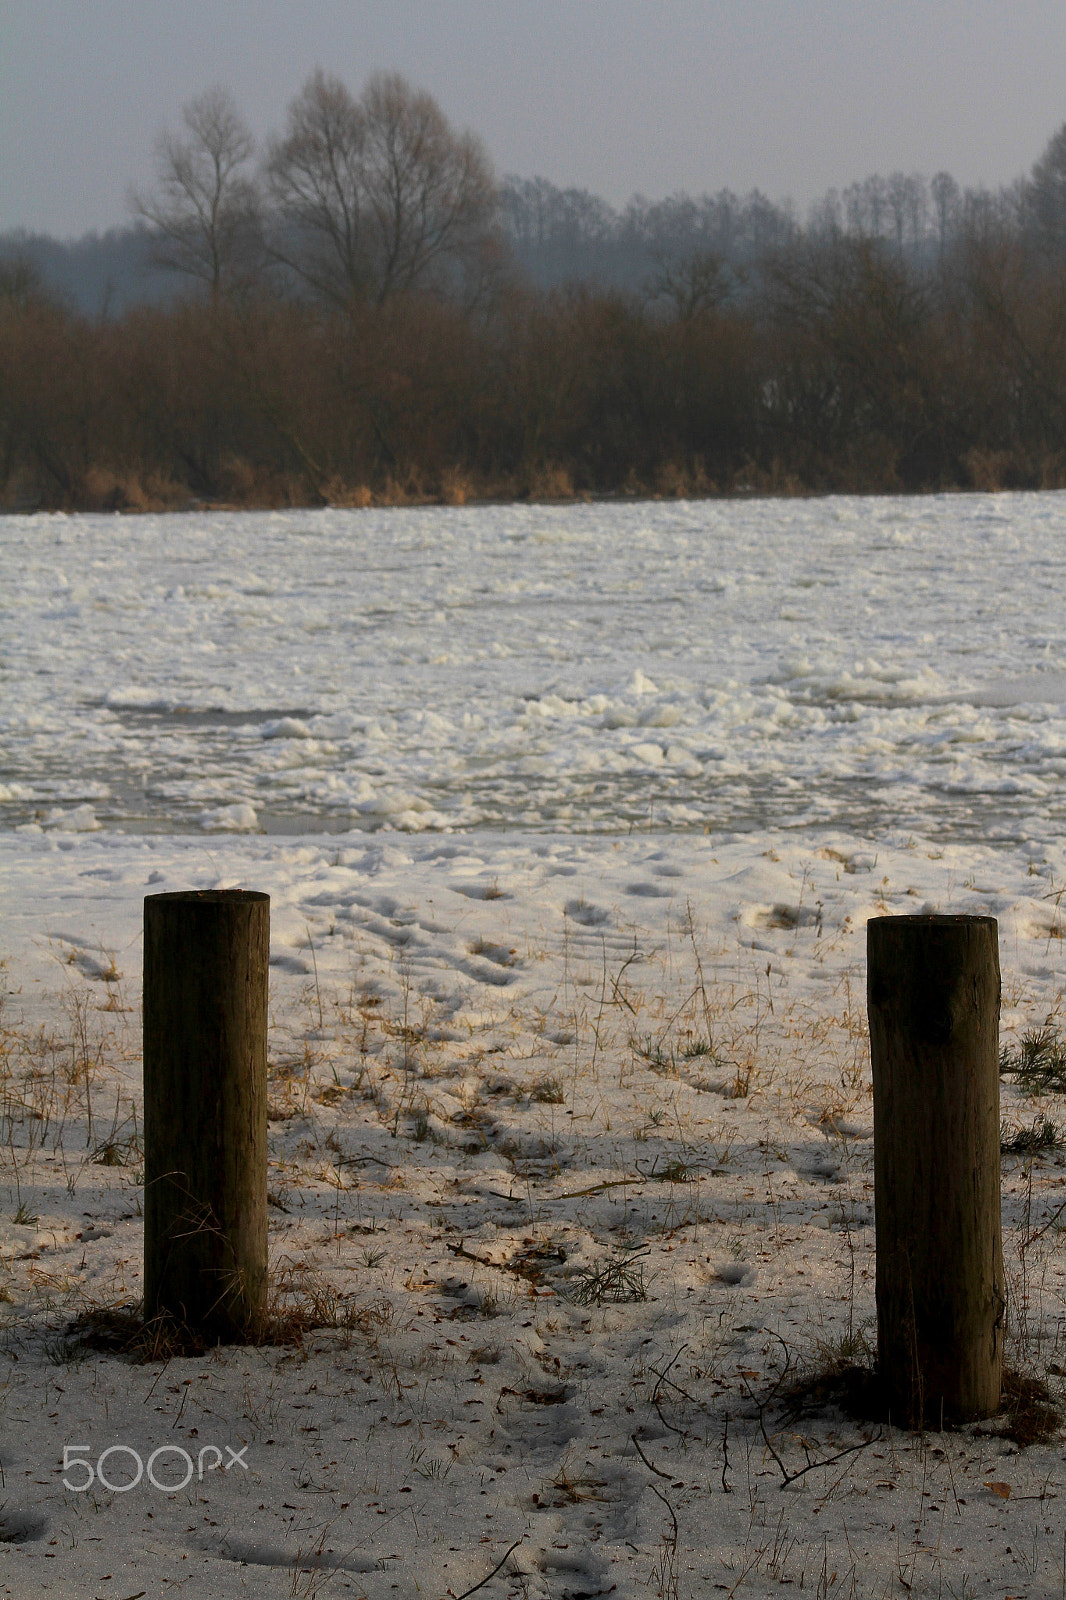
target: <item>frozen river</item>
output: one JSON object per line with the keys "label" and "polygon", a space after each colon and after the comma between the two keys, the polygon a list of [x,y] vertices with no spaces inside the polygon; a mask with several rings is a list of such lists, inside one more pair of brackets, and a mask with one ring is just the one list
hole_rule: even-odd
{"label": "frozen river", "polygon": [[1026,843],[1058,836],[1066,809],[1066,495],[1031,495],[177,515],[5,517],[0,526],[0,825],[86,830],[315,832],[381,828],[613,832],[665,827],[725,834],[832,827],[867,836],[908,829],[930,840]]}

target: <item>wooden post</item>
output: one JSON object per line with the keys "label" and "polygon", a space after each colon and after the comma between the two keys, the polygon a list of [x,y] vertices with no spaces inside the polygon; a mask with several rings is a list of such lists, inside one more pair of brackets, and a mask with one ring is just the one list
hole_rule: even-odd
{"label": "wooden post", "polygon": [[267,978],[269,951],[269,896],[251,891],[227,890],[152,895],[144,900],[143,1042],[145,1169],[145,1318],[166,1312],[181,1323],[212,1338],[239,1339],[263,1323],[267,1288],[266,1107]]}
{"label": "wooden post", "polygon": [[891,1417],[909,1427],[995,1415],[1001,1399],[1003,1313],[1005,1308],[1000,1212],[999,1027],[1000,983],[997,922],[988,916],[919,915],[876,918],[868,922],[868,1001],[873,1072],[878,1370]]}

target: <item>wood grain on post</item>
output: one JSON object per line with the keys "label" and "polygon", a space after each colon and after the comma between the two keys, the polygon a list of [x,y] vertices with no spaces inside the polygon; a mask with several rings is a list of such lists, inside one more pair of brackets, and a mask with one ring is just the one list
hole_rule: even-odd
{"label": "wood grain on post", "polygon": [[999,1028],[1000,982],[997,920],[986,916],[921,915],[875,918],[868,923],[868,999],[873,1073],[878,1367],[885,1398],[894,1419],[911,1426],[990,1416],[998,1411],[1001,1397],[1004,1290],[1000,1207]]}
{"label": "wood grain on post", "polygon": [[145,1179],[145,1318],[165,1312],[193,1330],[221,1339],[243,1338],[261,1325],[266,1309],[267,1267],[266,1147],[267,1143],[266,1063],[269,896],[252,891],[226,890],[153,895],[145,898],[143,1012]]}

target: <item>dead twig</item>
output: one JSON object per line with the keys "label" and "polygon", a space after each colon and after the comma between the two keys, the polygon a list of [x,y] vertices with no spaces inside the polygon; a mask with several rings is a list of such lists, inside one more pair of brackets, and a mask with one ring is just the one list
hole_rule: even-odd
{"label": "dead twig", "polygon": [[641,1448],[637,1435],[635,1433],[631,1435],[631,1439],[640,1458],[647,1468],[653,1473],[670,1481],[673,1481],[672,1474],[664,1472],[655,1466],[646,1456]]}
{"label": "dead twig", "polygon": [[759,1417],[760,1429],[767,1448],[782,1475],[782,1488],[787,1487],[815,1468],[827,1467],[849,1456],[867,1448],[874,1442],[878,1442],[883,1436],[883,1430],[826,1458],[811,1459],[805,1443],[803,1446],[807,1464],[793,1473],[788,1472],[773,1446],[765,1425],[764,1411],[761,1407]]}
{"label": "dead twig", "polygon": [[[661,1390],[662,1385],[669,1382],[667,1375],[688,1346],[682,1345],[661,1372],[652,1366],[652,1370],[658,1380],[651,1397],[651,1401],[660,1420],[667,1429],[677,1434],[681,1439],[686,1440],[691,1436],[686,1430],[677,1427],[666,1419],[662,1412],[660,1401],[662,1397]],[[671,1383],[671,1387],[677,1388],[682,1392],[677,1385]]]}
{"label": "dead twig", "polygon": [[473,1594],[485,1586],[502,1568],[513,1552],[523,1541],[524,1534],[511,1545],[497,1565],[486,1576],[454,1598],[454,1600],[467,1600],[467,1597]]}

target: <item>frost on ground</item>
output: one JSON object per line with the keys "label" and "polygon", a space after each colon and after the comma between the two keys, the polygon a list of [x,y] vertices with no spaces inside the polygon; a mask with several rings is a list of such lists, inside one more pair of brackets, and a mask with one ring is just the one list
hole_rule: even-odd
{"label": "frost on ground", "polygon": [[[783,1585],[821,1595],[1056,1595],[1066,1580],[1066,1467],[1062,1439],[1018,1447],[1009,1420],[921,1437],[852,1419],[814,1379],[866,1358],[873,1335],[872,1123],[864,995],[865,923],[871,915],[925,908],[988,912],[1000,918],[1006,1043],[1061,1015],[1062,861],[1053,855],[781,833],[718,843],[708,836],[646,833],[614,838],[508,834],[211,839],[48,831],[0,837],[0,873],[7,888],[0,1023],[0,1468],[0,1594],[25,1595],[465,1595],[512,1597],[772,1595]],[[136,1304],[141,1280],[139,925],[144,893],[221,884],[271,893],[270,1248],[276,1305],[293,1328],[289,1343],[138,1363],[98,1346],[111,1312]],[[1010,1361],[1060,1394],[1064,1371],[1061,1154],[1046,1137],[1003,1159]],[[1061,1097],[1004,1079],[1006,1135],[1066,1122]]]}

